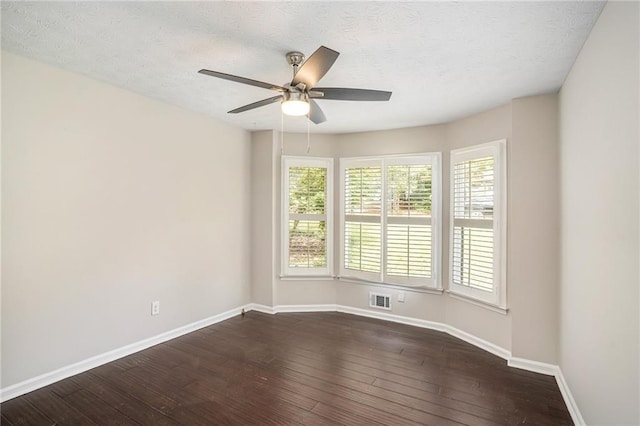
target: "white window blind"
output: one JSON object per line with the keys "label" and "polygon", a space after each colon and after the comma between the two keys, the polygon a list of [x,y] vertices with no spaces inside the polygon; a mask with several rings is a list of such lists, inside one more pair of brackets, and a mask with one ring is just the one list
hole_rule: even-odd
{"label": "white window blind", "polygon": [[432,247],[431,216],[432,194],[432,164],[395,164],[387,166],[387,203],[386,216],[387,220],[386,261],[386,272],[387,276],[414,278],[430,278],[432,274]]}
{"label": "white window blind", "polygon": [[283,160],[283,232],[282,275],[331,275],[332,232],[331,227],[331,193],[332,159],[319,159],[301,158],[285,156]]}
{"label": "white window blind", "polygon": [[503,257],[506,205],[504,150],[504,141],[500,141],[451,152],[451,217],[450,290],[474,298],[502,307],[506,307],[506,292],[504,286],[504,269],[505,261]]}
{"label": "white window blind", "polygon": [[440,235],[434,229],[434,211],[438,213],[439,191],[439,154],[398,157],[343,159],[341,163],[342,191],[342,255],[341,276],[394,284],[439,288],[438,267]]}
{"label": "white window blind", "polygon": [[364,162],[344,169],[344,235],[344,256],[343,263],[344,269],[360,272],[360,276],[371,279],[378,277],[381,270],[381,229],[382,197],[382,168],[380,164]]}

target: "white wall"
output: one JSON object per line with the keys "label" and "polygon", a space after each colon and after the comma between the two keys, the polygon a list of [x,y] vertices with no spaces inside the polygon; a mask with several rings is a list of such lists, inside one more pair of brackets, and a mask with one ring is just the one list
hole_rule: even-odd
{"label": "white wall", "polygon": [[[2,388],[24,380],[248,303],[250,296],[249,280],[250,144],[249,133],[196,114],[9,53],[2,52],[2,332]],[[151,317],[150,302],[160,300],[161,314]]]}
{"label": "white wall", "polygon": [[560,333],[560,366],[587,424],[639,424],[639,303],[639,175],[639,43],[639,2],[608,2],[575,63],[560,93],[561,223],[562,233],[561,262]]}

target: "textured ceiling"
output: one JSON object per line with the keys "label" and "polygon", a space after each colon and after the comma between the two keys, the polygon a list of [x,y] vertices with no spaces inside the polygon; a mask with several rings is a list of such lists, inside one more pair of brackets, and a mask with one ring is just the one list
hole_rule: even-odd
{"label": "textured ceiling", "polygon": [[[354,102],[319,100],[328,121],[311,127],[312,132],[340,133],[406,127],[445,122],[509,102],[512,98],[556,91],[561,85],[604,4],[599,2],[179,2],[2,2],[2,48],[157,99],[207,114],[247,130],[281,128],[281,114],[277,103],[237,115],[226,114],[228,110],[277,94],[271,91],[197,74],[198,69],[206,68],[282,85],[292,78],[284,54],[295,49],[308,55],[322,44],[342,53],[319,85],[327,87],[351,87],[393,91],[390,102]],[[285,131],[307,131],[306,119],[285,116]]]}

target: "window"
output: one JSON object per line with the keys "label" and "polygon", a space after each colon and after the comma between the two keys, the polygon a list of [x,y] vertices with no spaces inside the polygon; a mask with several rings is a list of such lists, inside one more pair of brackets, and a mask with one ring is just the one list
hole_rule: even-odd
{"label": "window", "polygon": [[506,214],[506,168],[505,141],[498,141],[473,147],[451,151],[451,176],[450,180],[451,194],[450,267],[450,291],[506,309],[505,260]]}
{"label": "window", "polygon": [[332,218],[333,212],[332,203],[333,159],[283,156],[282,164],[283,182],[283,217],[282,232],[283,238],[282,275],[332,276]]}
{"label": "window", "polygon": [[439,272],[440,222],[440,153],[410,156],[375,158],[353,158],[341,160],[341,276],[375,282],[421,287],[440,288]]}

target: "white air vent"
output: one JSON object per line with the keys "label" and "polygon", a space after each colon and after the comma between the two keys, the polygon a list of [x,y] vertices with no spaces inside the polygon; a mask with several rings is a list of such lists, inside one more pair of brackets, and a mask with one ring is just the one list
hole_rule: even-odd
{"label": "white air vent", "polygon": [[370,292],[370,307],[391,310],[390,303],[391,296],[389,295]]}

